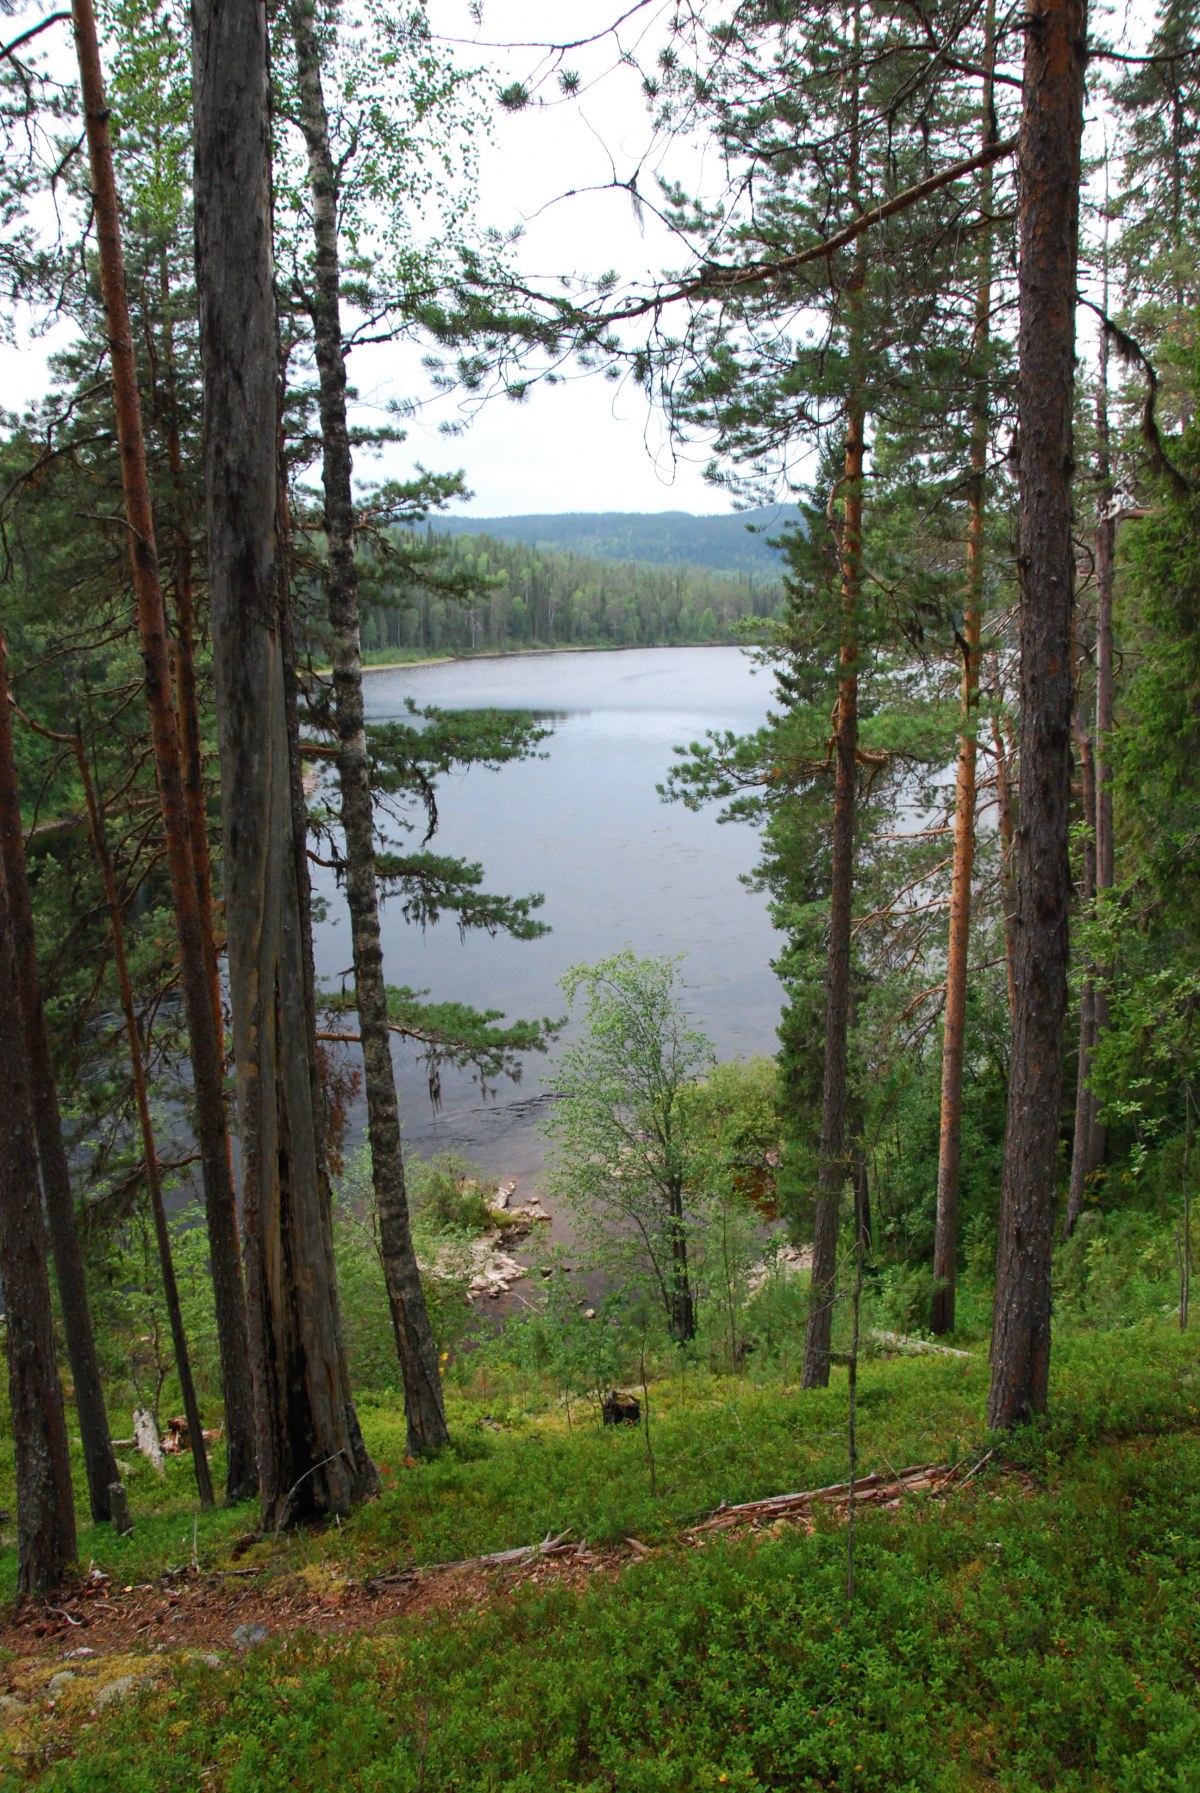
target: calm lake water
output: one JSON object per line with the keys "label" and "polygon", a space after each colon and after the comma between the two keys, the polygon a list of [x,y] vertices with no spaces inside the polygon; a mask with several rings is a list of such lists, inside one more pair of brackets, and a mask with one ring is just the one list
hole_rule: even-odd
{"label": "calm lake water", "polygon": [[[655,792],[674,760],[673,748],[701,738],[708,728],[753,729],[764,719],[772,681],[735,648],[715,647],[519,656],[372,671],[365,682],[368,719],[401,717],[406,699],[450,709],[498,708],[552,713],[556,720],[543,757],[490,772],[475,768],[438,786],[440,825],[430,849],[481,862],[489,890],[510,895],[545,894],[540,916],[553,931],[536,942],[459,935],[452,923],[421,931],[385,905],[383,939],[387,980],[518,1017],[559,1016],[566,1009],[558,983],[567,968],[628,946],[641,955],[686,954],[682,969],[687,1008],[724,1058],[774,1052],[781,996],[770,962],[778,946],[763,897],[738,882],[758,855],[754,831],[664,803]],[[466,1074],[445,1073],[441,1109],[432,1111],[423,1068],[414,1049],[397,1041],[395,1054],[405,1135],[420,1155],[455,1146],[493,1175],[534,1179],[544,1157],[539,1098],[553,1087],[553,1059],[530,1055],[520,1085],[502,1084],[489,1102]],[[351,946],[344,903],[330,873],[316,870],[316,888],[329,907],[316,932],[317,974],[327,984],[350,983]]]}

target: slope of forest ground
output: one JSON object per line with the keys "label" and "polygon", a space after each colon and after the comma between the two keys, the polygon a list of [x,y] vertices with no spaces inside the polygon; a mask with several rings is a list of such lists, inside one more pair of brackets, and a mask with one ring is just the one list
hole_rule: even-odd
{"label": "slope of forest ground", "polygon": [[[845,1481],[847,1377],[841,1368],[828,1391],[801,1392],[795,1372],[724,1377],[681,1363],[650,1384],[650,1453],[643,1427],[600,1428],[586,1400],[572,1405],[535,1372],[495,1355],[456,1374],[450,1402],[455,1445],[436,1463],[406,1463],[400,1403],[384,1393],[362,1403],[363,1428],[384,1480],[382,1496],[339,1526],[254,1541],[250,1506],[197,1517],[187,1457],[171,1459],[162,1482],[138,1459],[127,1466],[138,1531],[121,1541],[106,1527],[80,1533],[81,1581],[47,1603],[7,1608],[1,1635],[5,1681],[0,1787],[156,1788],[631,1789],[652,1793],[713,1789],[1192,1788],[1200,1747],[1200,1382],[1194,1342],[1164,1315],[1103,1329],[1069,1325],[1056,1339],[1050,1421],[990,1450],[981,1419],[988,1378],[986,1340],[967,1340],[968,1356],[869,1357],[859,1366],[859,1475],[926,1462],[959,1466],[944,1485],[889,1496],[856,1512],[855,1597],[848,1603],[845,1501],[729,1533],[699,1531],[704,1515],[723,1504]],[[413,1569],[566,1535],[574,1550],[509,1568]]]}

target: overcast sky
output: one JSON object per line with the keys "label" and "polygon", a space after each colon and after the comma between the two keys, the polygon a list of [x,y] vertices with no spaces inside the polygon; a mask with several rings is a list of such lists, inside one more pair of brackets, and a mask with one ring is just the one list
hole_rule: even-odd
{"label": "overcast sky", "polygon": [[[581,73],[581,96],[562,102],[553,77],[554,59],[535,45],[604,30],[633,0],[484,0],[481,21],[472,20],[469,0],[429,0],[429,20],[446,48],[469,64],[493,67],[500,82],[539,80],[546,103],[514,115],[490,107],[490,133],[480,129],[480,219],[503,230],[523,226],[518,265],[532,277],[616,269],[624,282],[647,278],[680,261],[679,250],[648,208],[637,220],[628,193],[610,186],[639,168],[641,191],[654,193],[654,173],[677,176],[694,190],[719,191],[719,170],[702,144],[656,143],[635,69],[622,65],[612,38],[569,52],[562,65]],[[478,516],[576,510],[729,511],[729,499],[702,478],[708,457],[703,444],[671,445],[662,421],[636,387],[569,372],[562,385],[534,388],[521,406],[499,398],[477,410],[463,435],[448,441],[438,430],[440,421],[466,419],[460,399],[424,404],[410,424],[407,444],[364,472],[404,475],[417,459],[436,470],[462,467],[474,495],[466,510]],[[357,353],[350,370],[366,413],[380,413],[389,401],[418,399],[428,389],[417,352],[381,348]],[[45,347],[25,344],[20,351],[0,345],[0,404],[16,409],[43,390]],[[621,27],[618,46],[650,66],[670,11],[670,0],[649,0]],[[1114,36],[1141,35],[1153,13],[1153,0],[1115,0]],[[70,56],[70,40],[61,26],[63,55]]]}

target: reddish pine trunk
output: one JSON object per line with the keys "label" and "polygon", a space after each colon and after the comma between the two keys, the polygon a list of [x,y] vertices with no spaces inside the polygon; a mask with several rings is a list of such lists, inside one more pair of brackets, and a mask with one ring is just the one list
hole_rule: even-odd
{"label": "reddish pine trunk", "polygon": [[9,1389],[16,1464],[18,1591],[35,1592],[55,1587],[76,1556],[76,1535],[67,1432],[55,1354],[50,1290],[31,1103],[31,1078],[25,1050],[25,1033],[17,996],[17,975],[5,878],[0,872],[0,1138],[0,1276],[4,1289]]}
{"label": "reddish pine trunk", "polygon": [[180,956],[181,983],[188,1024],[195,1102],[197,1139],[201,1156],[222,1373],[227,1447],[227,1494],[231,1501],[248,1497],[258,1485],[250,1409],[245,1303],[238,1252],[237,1223],[224,1104],[222,1053],[214,1023],[211,970],[206,958],[190,832],[180,766],[179,735],[172,705],[165,615],[156,550],[106,105],[92,0],[72,0],[92,180],[97,241],[107,327],[134,593]]}
{"label": "reddish pine trunk", "polygon": [[77,1232],[74,1200],[42,997],[33,915],[28,883],[11,726],[5,643],[0,633],[0,854],[7,886],[14,961],[31,1083],[32,1114],[89,1491],[92,1518],[99,1523],[112,1517],[109,1489],[119,1478],[108,1425],[82,1256]]}
{"label": "reddish pine trunk", "polygon": [[1050,1260],[1057,1197],[1070,887],[1069,851],[1073,572],[1071,516],[1073,366],[1081,138],[1086,44],[1086,0],[1035,0],[1025,20],[1025,67],[1019,153],[1020,314],[1018,375],[1021,758],[1015,958],[1015,1006],[987,1419],[993,1427],[1013,1427],[1046,1407],[1050,1350]]}
{"label": "reddish pine trunk", "polygon": [[[975,836],[977,741],[977,711],[984,576],[985,483],[989,434],[988,386],[986,368],[978,374],[973,404],[966,585],[962,639],[962,723],[958,750],[942,1068],[942,1082],[931,1330],[938,1335],[954,1329],[958,1226],[963,1060]],[[985,244],[976,295],[974,354],[982,364],[990,338],[991,290],[991,251]],[[986,78],[983,99],[983,148],[993,140],[992,80],[994,0],[989,0],[985,56]],[[980,216],[988,220],[992,210],[992,175],[989,167],[980,176]]]}

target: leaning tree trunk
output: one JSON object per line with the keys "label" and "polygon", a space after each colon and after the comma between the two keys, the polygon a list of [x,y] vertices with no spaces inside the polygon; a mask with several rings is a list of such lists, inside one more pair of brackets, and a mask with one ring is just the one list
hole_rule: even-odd
{"label": "leaning tree trunk", "polygon": [[[973,399],[968,500],[967,574],[962,635],[961,728],[958,748],[943,1045],[940,1129],[931,1319],[934,1335],[954,1329],[958,1226],[964,1041],[975,839],[977,723],[984,574],[985,489],[989,436],[989,389],[986,359],[990,337],[992,271],[990,237],[984,235],[977,289],[973,348],[978,368]],[[994,57],[994,0],[989,0],[986,18],[985,77],[982,107],[984,149],[994,140],[992,61]],[[986,232],[992,213],[993,174],[989,165],[981,171],[979,211]]]}
{"label": "leaning tree trunk", "polygon": [[12,735],[5,641],[0,633],[0,853],[7,890],[13,954],[31,1084],[32,1115],[86,1472],[92,1517],[97,1523],[112,1518],[110,1486],[120,1480],[111,1442],[83,1262],[77,1229],[73,1194],[42,996],[33,916],[28,883]]}
{"label": "leaning tree trunk", "polygon": [[223,1055],[213,1012],[211,960],[206,956],[190,830],[181,770],[179,735],[172,702],[166,621],[155,542],[137,376],[127,296],[107,107],[91,0],[73,0],[73,13],[92,180],[98,252],[113,383],[114,402],[137,619],[180,958],[181,985],[187,1019],[195,1103],[196,1133],[201,1159],[221,1366],[227,1448],[227,1497],[232,1501],[250,1497],[258,1485],[250,1404],[245,1302],[238,1251],[237,1220],[224,1100]]}
{"label": "leaning tree trunk", "polygon": [[264,1522],[274,1527],[306,1514],[341,1513],[376,1486],[375,1472],[361,1445],[340,1332],[315,1108],[314,1039],[308,1002],[294,821],[277,567],[277,343],[272,256],[266,11],[262,4],[228,6],[197,0],[193,10],[197,267],[205,407],[205,481],[223,812],[226,927],[244,1174],[244,1248]]}
{"label": "leaning tree trunk", "polygon": [[312,311],[319,389],[328,566],[326,584],[332,639],[334,710],[349,911],[380,1251],[404,1389],[410,1454],[425,1454],[449,1442],[436,1352],[412,1239],[401,1150],[401,1137],[384,974],[375,861],[373,802],[363,700],[360,622],[344,351],[340,320],[337,181],[321,81],[320,52],[311,0],[294,0],[291,17],[298,72],[301,123],[307,146],[315,247],[315,276]]}
{"label": "leaning tree trunk", "polygon": [[1019,367],[1018,371],[1021,754],[1014,1018],[987,1420],[994,1427],[1013,1427],[1046,1408],[1050,1353],[1051,1253],[1057,1196],[1068,937],[1073,571],[1071,513],[1073,368],[1081,140],[1086,46],[1086,0],[1033,0],[1026,18],[1023,105],[1019,142]]}
{"label": "leaning tree trunk", "polygon": [[37,1157],[31,1107],[31,1074],[25,1051],[25,1033],[17,995],[17,968],[14,960],[6,881],[0,870],[0,1137],[0,1276],[4,1289],[10,1405],[16,1464],[18,1591],[35,1592],[55,1587],[76,1556],[76,1534],[67,1432],[56,1360]]}
{"label": "leaning tree trunk", "polygon": [[[850,1168],[846,1150],[848,1045],[851,993],[851,941],[857,789],[858,713],[858,619],[862,573],[863,478],[865,451],[862,296],[866,267],[863,237],[858,238],[848,290],[850,387],[847,408],[847,433],[843,474],[842,530],[839,548],[842,624],[834,749],[835,772],[826,999],[825,1055],[822,1102],[819,1175],[815,1214],[812,1265],[802,1384],[806,1388],[828,1386],[836,1283],[837,1249],[843,1195]],[[860,18],[856,7],[853,36],[852,111],[849,150],[848,203],[852,217],[860,212],[859,46]]]}

